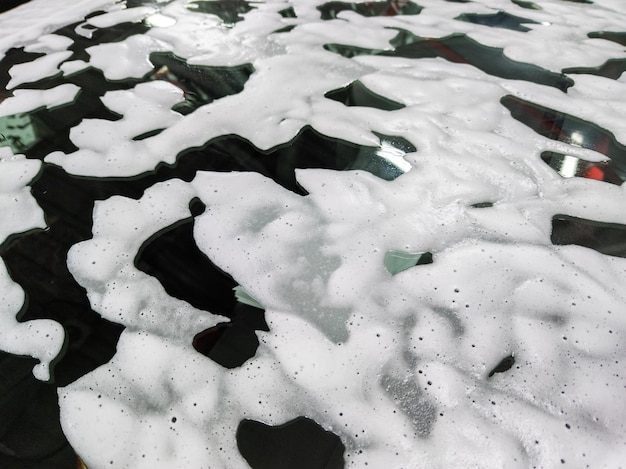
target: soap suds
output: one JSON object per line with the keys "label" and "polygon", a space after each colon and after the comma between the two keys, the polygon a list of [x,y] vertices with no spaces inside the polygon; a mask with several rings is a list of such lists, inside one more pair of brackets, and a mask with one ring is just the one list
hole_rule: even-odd
{"label": "soap suds", "polygon": [[[23,47],[46,55],[9,69],[13,95],[0,104],[3,115],[63,105],[78,91],[68,83],[43,91],[20,89],[32,82],[92,65],[120,84],[131,79],[132,86],[106,93],[101,100],[120,120],[86,118],[72,127],[68,136],[77,150],[52,151],[43,161],[76,176],[126,178],[144,176],[164,163],[175,167],[181,154],[234,134],[265,151],[290,141],[307,125],[324,136],[384,150],[381,135],[403,139],[416,150],[400,155],[405,172],[389,181],[363,170],[295,169],[301,196],[260,173],[198,171],[189,178],[158,182],[134,198],[116,195],[95,202],[92,236],[70,247],[67,266],[99,315],[125,327],[112,360],[59,391],[62,425],[68,439],[88,467],[248,467],[235,439],[241,421],[252,420],[276,427],[304,415],[341,439],[346,467],[556,467],[562,465],[616,467],[626,458],[624,347],[626,260],[577,245],[556,245],[551,238],[554,215],[625,225],[623,186],[583,177],[563,178],[540,157],[546,150],[595,162],[614,157],[605,148],[535,131],[548,121],[540,112],[517,120],[505,103],[527,102],[598,125],[625,144],[624,81],[584,74],[561,75],[564,68],[597,66],[626,56],[622,45],[586,35],[593,31],[623,31],[626,11],[620,0],[595,0],[593,4],[546,0],[535,10],[507,0],[480,0],[468,3],[419,0],[419,15],[369,16],[346,10],[325,21],[318,8],[323,2],[269,0],[252,4],[234,23],[179,1],[126,9],[102,1],[87,9],[83,1],[63,14],[61,8],[45,22],[28,18],[33,7],[49,3],[32,0],[31,5],[0,16],[0,48]],[[198,198],[207,208],[195,216],[193,235],[199,249],[264,307],[269,331],[256,330],[261,346],[241,367],[226,368],[193,349],[193,337],[225,320],[168,294],[163,284],[134,265],[142,245],[157,233],[191,217],[189,203]],[[573,86],[559,87],[491,75],[457,59],[337,55],[328,44],[390,52],[399,30],[441,45],[454,32],[482,45],[503,50],[504,58],[540,67]],[[171,109],[185,98],[180,84],[148,80],[153,52],[170,52],[190,64],[230,67],[251,63],[254,70],[240,91],[199,106],[184,116]],[[61,326],[49,320],[16,322],[25,294],[3,269],[0,278],[6,297],[0,346],[11,353],[31,355],[42,362],[34,372],[42,380],[64,341]],[[0,171],[0,211],[10,224],[2,225],[1,239],[47,225],[27,186],[43,164],[4,152],[9,171]],[[160,15],[170,19],[144,34],[87,48],[88,57],[70,58],[69,43],[52,34],[55,28],[79,21],[95,10],[105,10],[86,21],[95,29]],[[374,93],[401,105],[390,111],[332,100],[324,95],[359,81]],[[459,14],[484,15],[499,11],[525,18],[526,32],[458,20]],[[408,255],[413,266],[388,267],[389,253]],[[29,32],[20,33],[3,25],[14,19]],[[430,253],[430,263],[417,262],[416,253]]]}

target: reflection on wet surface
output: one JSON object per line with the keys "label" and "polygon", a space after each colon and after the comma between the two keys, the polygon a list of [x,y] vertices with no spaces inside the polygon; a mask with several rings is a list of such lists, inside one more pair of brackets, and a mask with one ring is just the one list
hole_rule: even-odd
{"label": "reflection on wet surface", "polygon": [[1,372],[0,389],[0,467],[8,469],[32,468],[37,469],[53,468],[58,469],[76,467],[76,458],[74,452],[65,439],[59,421],[59,411],[56,388],[33,377],[32,370],[37,361],[29,357],[20,357],[0,351],[0,368]]}
{"label": "reflection on wet surface", "polygon": [[279,33],[286,33],[291,31],[297,26],[295,25],[288,25],[275,31],[273,31],[274,34]]}
{"label": "reflection on wet surface", "polygon": [[488,208],[493,207],[494,204],[491,202],[479,202],[481,203],[476,203],[471,205],[472,208]]}
{"label": "reflection on wet surface", "polygon": [[409,170],[410,166],[402,157],[405,153],[415,151],[415,147],[400,137],[381,136],[381,145],[377,147],[362,146],[349,142],[325,136],[307,125],[294,139],[287,143],[267,150],[260,150],[244,139],[235,135],[219,137],[212,140],[202,148],[185,151],[179,157],[179,165],[193,165],[197,170],[228,171],[254,171],[269,177],[287,189],[302,195],[306,193],[298,184],[295,178],[295,168],[316,168],[340,170],[365,170],[385,180],[392,180]]}
{"label": "reflection on wet surface", "polygon": [[622,185],[626,176],[624,172],[617,169],[612,161],[595,162],[587,161],[571,155],[563,154],[549,151],[545,151],[541,155],[542,160],[544,161],[559,174],[565,178],[580,177],[602,181],[618,185]]}
{"label": "reflection on wet surface", "polygon": [[568,245],[573,244],[593,249],[603,254],[619,257],[626,257],[626,225],[601,222],[585,219],[564,215],[554,215],[552,222],[552,231],[551,240],[554,245]]}
{"label": "reflection on wet surface", "polygon": [[539,10],[543,9],[540,6],[534,3],[529,1],[519,0],[511,0],[511,2],[523,8],[530,9]]}
{"label": "reflection on wet surface", "polygon": [[348,45],[334,44],[325,44],[325,49],[349,58],[360,55],[373,55],[410,58],[429,58],[440,57],[452,62],[469,64],[491,75],[509,79],[523,80],[558,88],[564,92],[575,82],[564,75],[552,72],[532,64],[513,61],[504,55],[502,49],[485,46],[463,34],[453,34],[440,39],[419,37],[406,30],[399,30],[399,34],[389,42],[395,49],[389,50],[368,49]]}
{"label": "reflection on wet surface", "polygon": [[190,2],[188,7],[191,11],[209,14],[218,16],[222,21],[225,26],[231,26],[238,22],[243,20],[243,16],[240,16],[250,11],[254,8],[249,1],[241,0],[210,0],[206,1],[200,0]]}
{"label": "reflection on wet surface", "polygon": [[[106,79],[100,70],[90,67],[66,77],[59,75],[34,82],[20,85],[15,89],[49,89],[68,83],[78,86],[81,90],[74,102],[51,109],[42,108],[29,113],[0,117],[0,131],[8,141],[0,144],[11,146],[14,153],[22,153],[29,150],[27,157],[41,159],[51,152],[59,150],[65,153],[70,153],[78,150],[69,139],[69,131],[84,119],[120,120],[121,116],[107,108],[100,98],[110,91],[127,90],[144,81],[155,80],[166,80],[184,91],[184,101],[174,106],[173,110],[187,115],[199,107],[222,97],[240,92],[254,70],[250,63],[231,67],[218,67],[190,65],[184,60],[171,53],[154,53],[149,56],[155,68],[142,79],[129,79],[113,82]],[[0,62],[0,81],[8,81],[8,69],[12,64],[32,60],[33,55],[15,49],[7,66],[4,61]],[[134,137],[137,141],[159,132],[156,130]],[[81,51],[77,51],[74,55],[81,56]]]}
{"label": "reflection on wet surface", "polygon": [[566,74],[590,74],[602,76],[616,80],[626,71],[626,59],[608,59],[603,65],[596,67],[575,67],[563,69],[562,72]]}
{"label": "reflection on wet surface", "polygon": [[502,360],[494,369],[489,372],[488,377],[492,377],[497,373],[502,373],[510,370],[515,363],[515,359],[513,355],[509,355]]}
{"label": "reflection on wet surface", "polygon": [[588,38],[598,38],[607,40],[618,43],[622,45],[626,46],[626,32],[617,32],[601,31],[596,32],[592,32],[588,33]]}
{"label": "reflection on wet surface", "polygon": [[[176,177],[189,182],[198,171],[257,171],[298,194],[307,194],[295,179],[295,168],[360,169],[390,181],[412,168],[403,156],[417,149],[403,138],[378,134],[380,145],[364,146],[326,136],[306,126],[291,142],[263,151],[242,138],[231,134],[214,139],[202,147],[182,152],[174,166],[163,165],[134,179],[74,178],[55,166],[44,164],[41,174],[30,184],[33,196],[44,211],[49,228],[13,236],[0,245],[0,254],[12,278],[23,288],[28,299],[18,319],[51,318],[63,325],[67,333],[66,348],[53,368],[54,383],[40,383],[31,376],[33,360],[0,353],[0,460],[0,467],[44,467],[72,467],[76,461],[59,428],[56,387],[66,385],[111,359],[123,328],[105,320],[92,310],[85,291],[67,271],[66,260],[69,247],[92,236],[94,202],[118,195],[137,199],[153,184]],[[232,67],[195,66],[170,53],[155,53],[149,57],[155,68],[143,78],[111,82],[98,69],[88,68],[64,77],[60,74],[16,87],[20,89],[49,89],[70,82],[82,89],[74,102],[54,109],[44,109],[0,118],[0,146],[10,146],[14,151],[39,160],[56,149],[69,154],[77,149],[69,139],[69,130],[84,119],[118,120],[121,116],[105,107],[100,98],[110,91],[127,90],[146,80],[165,80],[183,89],[185,100],[173,109],[184,115],[211,101],[240,92],[254,70],[251,64]],[[191,208],[193,216],[155,234],[143,244],[134,265],[158,279],[168,293],[201,309],[231,318],[194,336],[193,348],[226,368],[236,368],[255,355],[259,342],[255,331],[268,330],[263,309],[238,302],[232,290],[238,284],[218,268],[199,250],[193,237],[194,218],[202,212],[202,202],[196,201]],[[242,421],[237,435],[238,447],[253,468],[277,467],[326,468],[344,467],[342,441],[309,419],[300,418],[275,428],[251,420]],[[348,57],[362,53],[414,58],[438,56],[457,63],[467,63],[496,76],[530,81],[566,90],[574,81],[538,67],[508,60],[499,49],[484,46],[461,34],[438,39],[421,38],[402,31],[391,43],[395,51],[374,51],[339,45],[325,47]],[[621,185],[624,177],[624,148],[608,131],[571,116],[509,97],[502,100],[513,116],[547,137],[600,151],[614,159],[606,164],[574,159],[574,176],[595,178]],[[626,257],[626,245],[621,239],[626,227],[557,215],[553,221],[552,241],[556,244],[580,244],[608,254]],[[90,60],[86,47],[120,41],[150,29],[149,21],[98,28],[77,23],[55,32],[73,39],[71,60]],[[324,19],[334,19],[339,12],[349,10],[365,16],[419,14],[421,6],[405,1],[357,3],[331,2],[319,8]],[[405,106],[371,92],[358,80],[342,89],[329,91],[325,96],[349,106],[366,106],[392,111]],[[423,433],[428,435],[434,409],[412,398],[413,389],[401,381],[386,381],[392,395],[412,397],[397,404]],[[228,26],[242,20],[253,4],[237,0],[191,2],[194,11],[216,15]],[[432,253],[387,252],[385,266],[392,276],[411,267],[434,262]],[[12,94],[6,90],[11,66],[42,56],[12,48],[0,62],[0,102]],[[500,13],[492,15],[462,15],[464,21],[524,31],[529,20]],[[545,152],[541,157],[566,178],[571,171],[573,156]],[[488,376],[509,370],[515,361],[512,355],[503,359]],[[626,44],[625,33],[600,33],[596,36]],[[164,131],[155,128],[133,138],[141,141]],[[293,18],[297,15],[292,6],[279,12],[283,18]],[[128,1],[127,6],[152,5],[154,1]],[[512,1],[526,8],[540,8],[531,2]],[[493,206],[490,202],[474,204],[475,208]],[[566,73],[592,73],[569,68]],[[75,32],[80,24],[85,37]],[[465,4],[469,0],[446,0]],[[279,31],[289,31],[295,26],[287,26]]]}
{"label": "reflection on wet surface", "polygon": [[174,106],[173,110],[185,115],[192,112],[201,106],[223,97],[241,92],[246,82],[254,71],[252,64],[246,64],[230,67],[205,66],[188,64],[185,60],[171,53],[152,53],[149,60],[155,65],[155,71],[147,78],[152,79],[168,81],[183,90],[185,101]]}
{"label": "reflection on wet surface", "polygon": [[329,20],[337,18],[337,14],[343,11],[353,11],[363,16],[369,17],[376,16],[416,15],[421,12],[422,7],[408,0],[389,0],[385,1],[379,1],[371,2],[369,1],[358,3],[334,1],[326,3],[317,7],[321,14],[322,20]]}
{"label": "reflection on wet surface", "polygon": [[387,111],[391,111],[401,109],[406,107],[402,104],[394,101],[390,99],[375,93],[370,90],[358,80],[343,88],[330,91],[325,94],[325,97],[342,103],[348,106],[362,106],[375,108]]}
{"label": "reflection on wet surface", "polygon": [[105,320],[92,310],[84,289],[77,284],[66,265],[67,252],[72,245],[92,237],[92,213],[95,200],[107,198],[120,192],[115,184],[96,184],[92,181],[69,177],[61,169],[45,165],[43,171],[31,185],[33,195],[44,212],[49,228],[45,230],[36,229],[27,234],[11,237],[0,246],[0,255],[5,263],[12,279],[25,290],[28,300],[18,319],[22,321],[44,318],[52,319],[63,325],[67,333],[67,350],[53,369],[55,385],[66,385],[110,359],[113,355],[122,326]]}
{"label": "reflection on wet surface", "polygon": [[595,124],[561,112],[509,95],[502,98],[501,102],[511,113],[512,117],[526,125],[539,134],[545,137],[588,149],[594,150],[607,156],[612,160],[612,166],[615,172],[622,173],[626,170],[626,147],[617,141],[613,134]]}
{"label": "reflection on wet surface", "polygon": [[310,469],[342,469],[345,464],[343,457],[345,448],[339,437],[331,432],[325,430],[311,419],[304,417],[299,417],[282,425],[272,426],[253,420],[243,420],[239,425],[236,436],[238,449],[252,469],[268,469],[287,468]]}
{"label": "reflection on wet surface", "polygon": [[[32,158],[42,159],[53,151],[58,150],[68,153],[78,150],[69,139],[69,133],[71,128],[77,125],[84,119],[88,118],[114,121],[120,119],[119,115],[109,110],[100,99],[106,92],[116,90],[132,88],[139,81],[133,80],[128,80],[123,83],[112,83],[105,78],[101,71],[94,68],[87,68],[66,78],[59,76],[44,80],[36,84],[28,84],[20,85],[18,89],[49,89],[67,83],[72,83],[81,88],[74,102],[51,109],[42,108],[27,114],[2,117],[0,121],[7,122],[18,119],[24,122],[20,129],[14,129],[7,137],[12,136],[12,148],[15,153],[26,153],[27,157]],[[28,138],[32,133],[33,137]]]}
{"label": "reflection on wet surface", "polygon": [[28,2],[30,0],[4,0],[0,5],[0,13],[7,11],[20,5]]}
{"label": "reflection on wet surface", "polygon": [[279,11],[279,14],[284,18],[296,18],[297,16],[295,11],[293,7],[289,7]]}
{"label": "reflection on wet surface", "polygon": [[238,285],[233,279],[214,264],[210,260],[198,247],[193,236],[194,218],[204,212],[205,205],[196,198],[190,205],[192,218],[181,221],[155,234],[142,245],[135,260],[135,266],[140,270],[157,278],[169,295],[185,301],[196,308],[231,318],[230,323],[221,323],[196,335],[193,341],[194,349],[227,368],[235,368],[254,356],[259,344],[255,330],[269,330],[264,318],[264,310],[237,302],[233,289]]}
{"label": "reflection on wet surface", "polygon": [[384,264],[386,269],[391,275],[395,275],[414,266],[434,263],[433,262],[433,256],[431,252],[424,252],[412,253],[401,251],[392,250],[385,253]]}
{"label": "reflection on wet surface", "polygon": [[134,261],[135,266],[140,270],[157,278],[169,295],[185,301],[199,309],[230,317],[236,302],[233,288],[238,285],[230,276],[214,265],[204,253],[197,247],[193,234],[195,217],[201,214],[205,208],[203,203],[196,198],[190,206],[193,216],[179,222],[156,233],[143,243]]}
{"label": "reflection on wet surface", "polygon": [[523,32],[530,31],[530,28],[523,26],[523,24],[540,24],[533,20],[515,16],[503,11],[499,11],[497,13],[491,14],[464,13],[455,18],[455,19],[476,24],[513,30]]}
{"label": "reflection on wet surface", "polygon": [[227,368],[235,368],[241,366],[248,360],[254,357],[259,345],[259,341],[255,330],[270,331],[264,319],[264,310],[237,302],[230,314],[231,321],[227,323],[221,323],[197,334],[193,340],[193,346],[195,350],[211,359],[217,363]]}

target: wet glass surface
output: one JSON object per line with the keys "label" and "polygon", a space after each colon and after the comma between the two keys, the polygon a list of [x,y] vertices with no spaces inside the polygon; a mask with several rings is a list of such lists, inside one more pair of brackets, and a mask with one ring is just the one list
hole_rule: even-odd
{"label": "wet glass surface", "polygon": [[[53,367],[53,382],[40,383],[30,376],[27,383],[52,397],[40,400],[40,417],[51,435],[41,444],[33,444],[30,435],[36,436],[37,425],[31,425],[26,413],[6,421],[10,428],[0,437],[8,452],[0,452],[0,462],[40,458],[60,468],[75,464],[75,458],[59,427],[55,387],[67,385],[111,359],[123,327],[105,320],[92,310],[84,290],[69,273],[65,260],[70,246],[91,237],[93,203],[118,194],[136,199],[157,182],[177,178],[190,181],[199,170],[224,171],[257,171],[300,194],[306,193],[295,181],[295,168],[362,169],[388,180],[394,179],[411,168],[401,156],[416,149],[408,142],[398,137],[380,135],[380,147],[365,147],[325,136],[310,128],[304,128],[292,142],[263,152],[238,136],[224,136],[209,142],[205,147],[182,152],[174,166],[161,166],[154,171],[135,178],[95,178],[70,176],[60,168],[44,163],[41,173],[30,185],[35,198],[46,214],[49,228],[11,237],[0,246],[0,254],[12,278],[24,289],[29,300],[18,318],[22,321],[38,318],[51,318],[62,324],[67,334],[65,349]],[[67,76],[60,74],[20,86],[15,89],[50,89],[70,82],[82,90],[73,102],[59,107],[0,118],[1,145],[10,146],[13,151],[40,160],[56,149],[69,154],[77,149],[69,139],[69,131],[84,119],[119,120],[121,116],[107,108],[100,99],[109,91],[131,89],[139,83],[154,80],[165,80],[180,88],[186,98],[173,109],[184,115],[221,97],[240,92],[254,70],[250,64],[228,67],[212,67],[193,65],[170,53],[154,53],[149,57],[154,69],[140,79],[108,81],[101,71],[90,67]],[[199,308],[229,317],[230,321],[198,333],[192,344],[197,351],[227,368],[239,367],[255,355],[259,342],[255,331],[268,330],[261,309],[237,301],[233,289],[236,285],[232,278],[217,268],[199,251],[192,236],[193,222],[191,218],[160,232],[145,243],[135,262],[137,267],[160,281],[168,293]],[[146,23],[125,23],[109,28],[93,28],[87,38],[76,33],[79,21],[55,32],[73,39],[71,60],[90,60],[85,49],[94,45],[120,41],[149,29]],[[252,7],[246,2],[195,2],[203,13],[217,14],[225,23],[238,21]],[[5,88],[10,78],[8,71],[15,64],[29,62],[41,56],[13,48],[0,63],[0,82]],[[4,353],[3,371],[22,362],[19,358]],[[157,134],[163,129],[156,129],[133,137],[138,141]],[[13,405],[14,399],[3,402],[0,414]],[[21,452],[18,440],[30,446],[31,452]],[[295,11],[287,9],[282,13],[284,17],[294,17]],[[26,429],[15,425],[17,420],[29,423]],[[191,209],[196,215],[202,212],[197,204]],[[36,410],[24,404],[23,413]],[[4,91],[5,98],[13,93]]]}
{"label": "wet glass surface", "polygon": [[433,257],[432,253],[428,252],[409,253],[409,252],[391,250],[387,252],[384,259],[384,266],[391,275],[395,275],[414,266],[434,263],[433,262]]}
{"label": "wet glass surface", "polygon": [[306,193],[295,180],[295,168],[316,168],[342,170],[365,170],[385,180],[393,180],[408,170],[410,166],[401,156],[416,149],[400,137],[381,136],[381,147],[360,146],[353,143],[325,136],[309,126],[305,126],[295,138],[286,144],[266,150],[261,150],[239,136],[233,135],[216,138],[203,147],[186,151],[179,155],[179,167],[195,166],[196,170],[229,171],[237,170],[254,171],[269,177],[287,189],[302,195]]}
{"label": "wet glass surface", "polygon": [[237,433],[237,444],[240,451],[252,469],[298,468],[303,469],[340,469],[344,467],[343,455],[345,448],[339,437],[325,430],[311,419],[302,417],[293,420],[277,426],[271,426],[252,420],[244,420],[240,423]]}
{"label": "wet glass surface", "polygon": [[552,231],[551,240],[554,245],[576,245],[592,249],[606,255],[626,258],[626,225],[602,222],[574,217],[566,215],[554,215],[552,222]]}
{"label": "wet glass surface", "polygon": [[615,136],[610,132],[595,124],[565,113],[529,102],[513,96],[506,96],[501,99],[501,103],[511,112],[512,117],[523,123],[539,134],[550,139],[559,141],[596,151],[605,155],[611,159],[611,169],[620,176],[626,171],[626,147],[616,140]]}
{"label": "wet glass surface", "polygon": [[523,32],[531,31],[530,29],[522,24],[540,24],[536,21],[520,17],[501,11],[496,12],[498,13],[488,14],[465,13],[460,15],[455,19],[481,25],[507,29]]}
{"label": "wet glass surface", "polygon": [[154,53],[150,55],[150,60],[156,70],[147,77],[151,80],[163,80],[174,84],[184,92],[185,101],[176,105],[171,109],[184,115],[191,113],[199,107],[212,102],[223,97],[241,92],[246,82],[254,71],[254,67],[250,64],[245,64],[229,67],[205,66],[188,64],[185,60],[170,53]]}
{"label": "wet glass surface", "polygon": [[619,170],[612,161],[592,162],[570,155],[550,151],[546,151],[541,154],[542,160],[546,163],[564,178],[580,177],[602,181],[617,185],[622,185],[626,176],[624,172]]}
{"label": "wet glass surface", "polygon": [[20,357],[0,351],[0,424],[0,467],[8,469],[37,468],[74,468],[76,464],[76,456],[63,435],[59,421],[59,412],[56,388],[38,380],[32,374],[32,368],[37,361],[28,357]]}
{"label": "wet glass surface", "polygon": [[343,88],[327,92],[324,96],[328,98],[342,103],[348,106],[360,106],[376,108],[381,110],[390,111],[401,109],[405,107],[404,105],[377,94],[370,90],[358,80]]}
{"label": "wet glass surface", "polygon": [[513,355],[509,355],[503,359],[497,366],[489,372],[488,377],[490,378],[497,373],[503,373],[511,369],[515,363],[515,359]]}
{"label": "wet glass surface", "polygon": [[440,57],[452,62],[469,64],[491,75],[509,79],[523,80],[554,87],[566,92],[568,88],[574,84],[573,80],[561,74],[552,72],[532,64],[517,62],[510,59],[503,54],[502,49],[485,46],[475,41],[464,34],[453,34],[440,39],[419,37],[406,30],[399,30],[398,34],[389,42],[395,49],[387,50],[368,49],[348,45],[336,44],[327,44],[323,46],[328,50],[349,58],[360,55],[372,55],[409,58],[429,58]]}
{"label": "wet glass surface", "polygon": [[7,11],[20,5],[28,2],[30,0],[3,0],[0,4],[0,13]]}
{"label": "wet glass surface", "polygon": [[626,32],[618,32],[600,31],[595,32],[591,32],[587,34],[589,38],[598,38],[607,40],[618,43],[622,45],[626,46]]}
{"label": "wet glass surface", "polygon": [[325,20],[329,20],[337,18],[337,14],[343,11],[353,11],[363,16],[369,17],[374,16],[416,15],[420,13],[422,7],[408,0],[386,0],[388,1],[361,2],[359,3],[334,1],[326,3],[317,7],[321,14],[321,18]]}
{"label": "wet glass surface", "polygon": [[603,65],[596,67],[575,67],[563,69],[563,73],[568,74],[589,74],[601,76],[616,80],[626,71],[626,59],[609,59]]}
{"label": "wet glass surface", "polygon": [[[296,168],[318,168],[367,171],[384,180],[393,180],[412,168],[403,156],[417,149],[402,137],[378,134],[379,146],[363,146],[324,135],[306,126],[291,142],[263,151],[238,135],[224,135],[178,155],[175,165],[163,165],[136,178],[92,178],[71,176],[61,169],[46,163],[30,186],[35,199],[45,212],[49,228],[12,236],[0,245],[0,254],[14,280],[25,290],[28,299],[18,319],[51,318],[63,325],[67,333],[66,348],[54,366],[54,380],[50,383],[38,382],[31,373],[34,360],[0,353],[0,467],[74,467],[77,459],[60,431],[55,387],[67,385],[112,358],[123,327],[102,319],[90,306],[84,289],[73,278],[65,265],[69,247],[92,236],[94,202],[118,195],[138,199],[149,186],[175,177],[189,182],[198,171],[253,171],[265,175],[296,194],[307,195],[295,178]],[[149,57],[154,69],[142,78],[115,82],[106,79],[101,71],[90,67],[65,77],[60,75],[20,85],[15,89],[48,89],[71,82],[82,89],[75,102],[52,109],[42,109],[0,118],[0,145],[39,161],[54,150],[70,153],[77,149],[69,139],[69,130],[85,118],[118,121],[121,116],[106,108],[100,98],[110,91],[130,89],[139,83],[151,80],[164,80],[182,89],[185,100],[172,109],[184,116],[220,98],[238,93],[255,70],[251,63],[225,68],[193,65],[170,53],[154,53]],[[191,217],[162,230],[144,243],[134,263],[139,269],[158,279],[168,293],[200,309],[223,315],[231,319],[197,334],[192,344],[196,351],[227,368],[236,368],[255,355],[259,343],[256,331],[268,331],[263,309],[240,302],[232,291],[238,284],[209,260],[197,247],[193,235],[194,218],[203,212],[203,203],[194,201]],[[563,177],[584,177],[619,185],[626,179],[626,149],[610,132],[590,122],[507,95],[502,101],[513,117],[547,138],[598,151],[612,159],[599,164],[556,152],[542,152],[541,158]],[[296,467],[306,469],[343,467],[344,446],[338,436],[325,430],[312,420],[303,417],[276,427],[248,420],[242,421],[236,437],[240,451],[253,468]],[[500,49],[485,46],[460,33],[439,39],[419,37],[401,30],[391,42],[392,51],[366,49],[331,43],[324,47],[346,57],[365,54],[409,58],[440,57],[452,62],[470,64],[489,74],[507,79],[519,79],[567,90],[574,82],[569,78],[534,65],[516,62],[505,57]],[[608,255],[626,257],[626,226],[557,215],[553,220],[552,242],[557,245],[578,244]],[[54,32],[73,39],[71,60],[89,60],[86,47],[119,41],[150,30],[146,22],[120,24],[109,28],[93,28],[88,38],[76,33],[79,22]],[[355,3],[329,2],[319,7],[323,19],[334,19],[340,11],[353,11],[363,16],[418,15],[423,8],[413,2],[397,1]],[[365,106],[387,111],[402,109],[404,105],[374,93],[357,80],[346,87],[329,91],[324,95],[347,106]],[[225,26],[232,26],[254,7],[254,3],[236,0],[190,2],[190,10],[218,16]],[[463,14],[458,19],[484,25],[528,32],[524,24],[535,22],[499,11],[493,15]],[[384,266],[393,275],[415,266],[433,263],[433,253],[388,252]],[[43,55],[12,48],[0,63],[0,102],[13,94],[5,89],[10,79],[8,71],[15,64],[29,62]],[[398,405],[428,436],[434,417],[434,408],[399,401]],[[591,73],[617,79],[626,67],[625,59],[613,59],[594,69],[580,67],[565,69],[564,73]],[[385,382],[391,395],[407,395],[415,390],[402,382],[388,377]],[[489,377],[509,371],[516,361],[510,354],[489,372]],[[626,33],[599,32],[588,35],[626,44]],[[531,1],[511,0],[522,8],[541,9]],[[160,128],[133,137],[139,141],[160,133]],[[296,18],[293,7],[278,12],[284,18]],[[471,207],[488,208],[494,204],[485,201]],[[127,1],[129,7],[151,3]],[[295,26],[287,26],[279,32],[289,32]],[[465,4],[470,0],[446,0]]]}
{"label": "wet glass surface", "polygon": [[138,269],[157,278],[167,292],[172,296],[187,302],[196,308],[231,318],[231,322],[221,323],[197,334],[193,341],[194,349],[229,369],[240,366],[247,360],[253,357],[259,344],[255,330],[269,330],[264,318],[264,310],[238,302],[232,290],[238,285],[231,277],[216,266],[210,260],[197,246],[193,236],[194,218],[204,212],[205,206],[200,200],[196,199],[189,204],[193,217],[179,222],[160,231],[143,243],[134,262]]}
{"label": "wet glass surface", "polygon": [[530,9],[539,10],[543,9],[540,6],[535,3],[529,1],[519,0],[511,0],[511,2],[523,8]]}
{"label": "wet glass surface", "polygon": [[279,14],[284,18],[296,18],[297,16],[295,11],[293,7],[289,7],[279,11]]}

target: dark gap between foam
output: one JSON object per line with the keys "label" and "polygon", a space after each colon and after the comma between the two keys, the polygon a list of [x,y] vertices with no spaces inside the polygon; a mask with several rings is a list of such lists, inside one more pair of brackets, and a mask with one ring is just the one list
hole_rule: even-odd
{"label": "dark gap between foam", "polygon": [[439,57],[454,63],[462,63],[471,65],[488,74],[502,78],[527,81],[557,88],[564,92],[574,84],[573,80],[559,73],[549,71],[533,64],[514,61],[505,56],[502,49],[486,46],[472,39],[466,35],[457,33],[441,38],[426,38],[417,36],[407,30],[398,30],[398,34],[389,41],[394,50],[370,49],[340,44],[325,44],[324,48],[348,58],[363,55],[374,55],[390,57],[398,57],[418,59]]}

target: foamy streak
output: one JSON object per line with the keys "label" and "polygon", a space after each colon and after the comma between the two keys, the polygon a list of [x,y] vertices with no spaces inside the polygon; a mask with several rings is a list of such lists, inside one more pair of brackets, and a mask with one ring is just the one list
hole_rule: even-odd
{"label": "foamy streak", "polygon": [[45,107],[49,109],[69,103],[75,98],[80,89],[76,86],[72,84],[64,84],[48,90],[15,90],[12,97],[0,102],[0,117],[32,111],[38,108]]}
{"label": "foamy streak", "polygon": [[[138,202],[118,196],[95,204],[93,238],[71,248],[67,262],[77,281],[87,289],[92,307],[106,318],[126,325],[113,360],[59,392],[63,427],[73,447],[93,467],[246,467],[234,444],[236,426],[245,417],[276,425],[299,415],[306,415],[343,438],[350,467],[553,467],[565,462],[574,466],[615,467],[625,460],[624,348],[626,261],[579,247],[553,247],[550,242],[551,218],[557,213],[626,224],[623,187],[579,179],[563,180],[538,158],[545,149],[598,159],[598,153],[545,139],[511,118],[498,99],[508,93],[596,122],[626,142],[623,82],[577,75],[568,93],[534,84],[491,77],[470,66],[433,59],[411,60],[364,56],[350,61],[321,49],[328,41],[382,49],[396,33],[385,26],[407,29],[420,36],[438,38],[459,31],[518,60],[535,63],[554,71],[570,66],[594,66],[611,57],[624,57],[623,46],[585,36],[589,30],[624,30],[626,12],[620,0],[595,0],[593,5],[544,0],[539,11],[518,8],[508,0],[480,0],[468,4],[423,0],[420,16],[369,19],[346,11],[335,21],[321,22],[315,1],[292,1],[299,18],[283,20],[277,12],[289,3],[269,0],[232,28],[220,28],[218,18],[188,11],[180,1],[160,10],[177,24],[120,43],[91,49],[91,61],[110,78],[140,77],[149,70],[148,56],[151,51],[170,50],[193,63],[228,65],[252,62],[256,70],[240,94],[223,98],[181,118],[168,110],[181,96],[168,85],[138,85],[134,90],[106,94],[105,103],[125,118],[105,125],[120,139],[111,146],[98,138],[103,122],[83,121],[70,134],[79,151],[70,155],[52,154],[45,159],[77,175],[130,176],[152,169],[161,161],[173,163],[178,152],[226,133],[236,133],[265,149],[289,140],[306,123],[326,134],[370,145],[379,143],[372,131],[406,137],[419,151],[406,157],[413,170],[389,183],[367,173],[299,170],[296,177],[311,195],[299,197],[260,175],[199,173],[191,183],[172,181],[154,186]],[[266,307],[270,333],[259,333],[262,343],[255,358],[239,369],[227,370],[192,350],[191,337],[218,319],[168,296],[157,280],[137,270],[132,263],[142,242],[159,230],[189,216],[188,202],[198,196],[208,208],[196,221],[194,236],[200,248]],[[408,107],[392,113],[344,106],[322,95],[356,80]],[[462,13],[487,13],[499,8],[547,24],[531,25],[529,33],[492,29],[452,19]],[[391,276],[383,266],[388,251],[432,252],[435,261]],[[487,377],[501,359],[514,354],[516,365],[510,371]],[[135,142],[136,132],[170,126],[158,136]],[[299,25],[289,33],[267,35],[285,24]],[[93,22],[111,25],[119,13],[111,14]],[[54,67],[40,68],[37,77],[54,73]],[[478,202],[494,202],[492,208],[471,208]],[[39,353],[30,343],[26,353]]]}
{"label": "foamy streak", "polygon": [[[3,262],[0,263],[0,349],[19,355],[29,355],[39,360],[32,373],[39,379],[46,381],[50,379],[50,362],[57,357],[64,343],[64,330],[59,324],[51,320],[33,320],[21,323],[17,321],[17,317],[22,308],[25,298],[24,292],[10,277]],[[0,148],[0,212],[2,216],[2,224],[0,224],[0,243],[6,241],[9,236],[38,228],[45,228],[46,224],[41,210],[32,196],[27,185],[39,172],[41,165],[39,161],[26,160],[23,155],[13,155],[9,148]]]}

